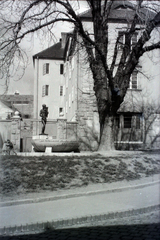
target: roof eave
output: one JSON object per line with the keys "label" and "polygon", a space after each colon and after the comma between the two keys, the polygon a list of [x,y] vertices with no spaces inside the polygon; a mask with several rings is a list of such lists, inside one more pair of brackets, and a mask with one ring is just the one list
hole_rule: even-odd
{"label": "roof eave", "polygon": [[64,61],[64,57],[52,57],[38,56],[39,55],[35,56],[37,55],[33,56],[33,60],[37,59],[41,59],[54,60],[60,60]]}

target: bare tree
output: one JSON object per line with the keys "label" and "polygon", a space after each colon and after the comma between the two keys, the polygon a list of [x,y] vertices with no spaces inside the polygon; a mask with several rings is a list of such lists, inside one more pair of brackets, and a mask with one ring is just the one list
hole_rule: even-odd
{"label": "bare tree", "polygon": [[[27,0],[29,1],[0,0],[1,16],[1,36],[0,49],[3,54],[0,65],[3,74],[7,75],[6,82],[10,75],[9,66],[11,70],[15,57],[24,60],[20,46],[21,42],[25,36],[31,33],[39,31],[41,29],[46,29],[51,32],[57,22],[70,22],[81,39],[85,48],[90,68],[93,75],[95,96],[96,96],[99,116],[100,128],[100,139],[99,150],[107,150],[114,149],[113,132],[114,124],[114,118],[118,109],[123,101],[129,86],[130,77],[139,62],[140,57],[145,53],[151,51],[160,47],[160,41],[151,41],[152,32],[160,25],[160,11],[157,12],[149,6],[145,7],[142,0],[137,1],[133,4],[128,1],[104,0],[86,0],[90,10],[90,16],[93,23],[93,36],[90,36],[89,32],[84,28],[81,16],[77,14],[76,8],[78,1],[62,0]],[[108,61],[109,55],[109,34],[108,29],[110,16],[115,9],[118,3],[124,10],[128,5],[132,12],[127,18],[123,19],[127,27],[123,33],[117,37],[111,61]],[[131,40],[137,31],[140,36],[138,42],[133,46]],[[10,13],[10,19],[7,19],[3,13]],[[122,36],[125,36],[125,40],[123,43],[120,41]],[[119,46],[121,46],[120,57],[119,57]],[[10,12],[13,11],[14,15]]]}
{"label": "bare tree", "polygon": [[[128,128],[124,129],[124,126],[121,128],[116,129],[115,134],[115,141],[117,142],[117,146],[118,148],[122,147],[122,142],[125,141],[126,143],[126,149],[130,149],[131,145],[135,145],[134,148],[137,149],[137,148],[144,149],[148,148],[151,149],[156,147],[159,148],[160,128],[160,104],[159,102],[152,99],[152,94],[151,90],[146,89],[145,88],[143,92],[139,91],[129,91],[125,97],[125,100],[118,111],[120,116],[122,114],[124,115],[128,111],[131,117],[131,124],[130,128]],[[138,148],[138,142],[140,143]],[[131,140],[132,144],[130,142]],[[123,122],[124,124],[124,119]]]}
{"label": "bare tree", "polygon": [[[143,140],[144,148],[152,148],[153,146],[160,137],[160,130],[159,126],[160,120],[159,122],[160,106],[157,104],[152,103],[146,102],[148,103],[142,103],[142,107],[144,123],[144,127],[143,129],[144,133]],[[157,125],[156,123],[157,120]]]}

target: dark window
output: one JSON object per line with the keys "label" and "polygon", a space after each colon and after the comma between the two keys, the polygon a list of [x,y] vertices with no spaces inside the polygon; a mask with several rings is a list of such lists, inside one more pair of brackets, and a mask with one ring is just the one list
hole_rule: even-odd
{"label": "dark window", "polygon": [[63,96],[63,86],[60,86],[60,96]]}
{"label": "dark window", "polygon": [[10,120],[11,118],[11,114],[9,112],[8,115],[7,114],[6,120]]}
{"label": "dark window", "polygon": [[42,94],[43,98],[44,96],[48,96],[49,94],[49,85],[43,85],[42,90]]}
{"label": "dark window", "polygon": [[133,115],[124,115],[124,128],[131,128],[132,116]]}
{"label": "dark window", "polygon": [[59,116],[63,116],[64,115],[63,112],[63,108],[59,108]]}
{"label": "dark window", "polygon": [[138,88],[137,85],[137,71],[134,71],[132,74],[131,79],[131,83],[130,88],[133,89],[137,89]]}
{"label": "dark window", "polygon": [[64,66],[63,64],[60,64],[60,74],[63,74]]}
{"label": "dark window", "polygon": [[43,75],[48,74],[49,74],[49,63],[45,63],[43,66]]}
{"label": "dark window", "polygon": [[59,113],[62,113],[63,112],[63,108],[59,108]]}

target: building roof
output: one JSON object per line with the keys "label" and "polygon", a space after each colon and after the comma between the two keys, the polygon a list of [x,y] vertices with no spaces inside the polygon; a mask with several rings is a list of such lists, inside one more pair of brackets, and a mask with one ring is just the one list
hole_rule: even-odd
{"label": "building roof", "polygon": [[22,116],[23,118],[23,115],[31,115],[33,110],[33,108],[30,108],[32,107],[28,104],[14,104],[14,106],[16,109]]}
{"label": "building roof", "polygon": [[12,102],[8,102],[0,99],[0,102],[6,106],[7,107],[11,109],[12,109],[13,113],[16,109],[11,103]]}
{"label": "building roof", "polygon": [[33,95],[19,95],[13,94],[15,95],[0,95],[0,100],[4,105],[13,110],[13,112],[18,111],[23,117],[23,115],[27,115],[31,116],[33,112]]}
{"label": "building roof", "polygon": [[37,58],[42,59],[49,59],[60,60],[64,60],[64,48],[62,48],[61,43],[61,41],[48,48],[38,53],[33,56],[33,60]]}
{"label": "building roof", "polygon": [[[132,10],[136,10],[136,5],[128,1],[114,1],[111,8],[112,9],[109,14],[108,18],[108,22],[120,22],[124,23],[133,20],[134,14],[136,13]],[[155,14],[154,12],[150,11],[146,8],[142,8],[140,11],[139,16],[140,20],[146,22],[146,17],[151,20],[152,19],[154,18]],[[90,21],[92,17],[91,9],[79,15],[82,20],[86,21]]]}
{"label": "building roof", "polygon": [[120,107],[117,112],[120,113],[142,113],[142,108],[141,104],[134,103],[133,101],[124,101],[120,106]]}
{"label": "building roof", "polygon": [[10,103],[8,102],[13,103],[26,103],[33,102],[33,95],[19,95],[13,94],[11,95],[0,95],[0,100],[4,101]]}

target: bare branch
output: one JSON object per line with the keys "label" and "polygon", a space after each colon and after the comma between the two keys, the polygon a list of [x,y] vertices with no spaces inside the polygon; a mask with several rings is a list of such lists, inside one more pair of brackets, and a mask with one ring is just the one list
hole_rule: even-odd
{"label": "bare branch", "polygon": [[143,52],[147,52],[152,50],[160,48],[160,40],[159,42],[149,46],[144,47],[142,50]]}

